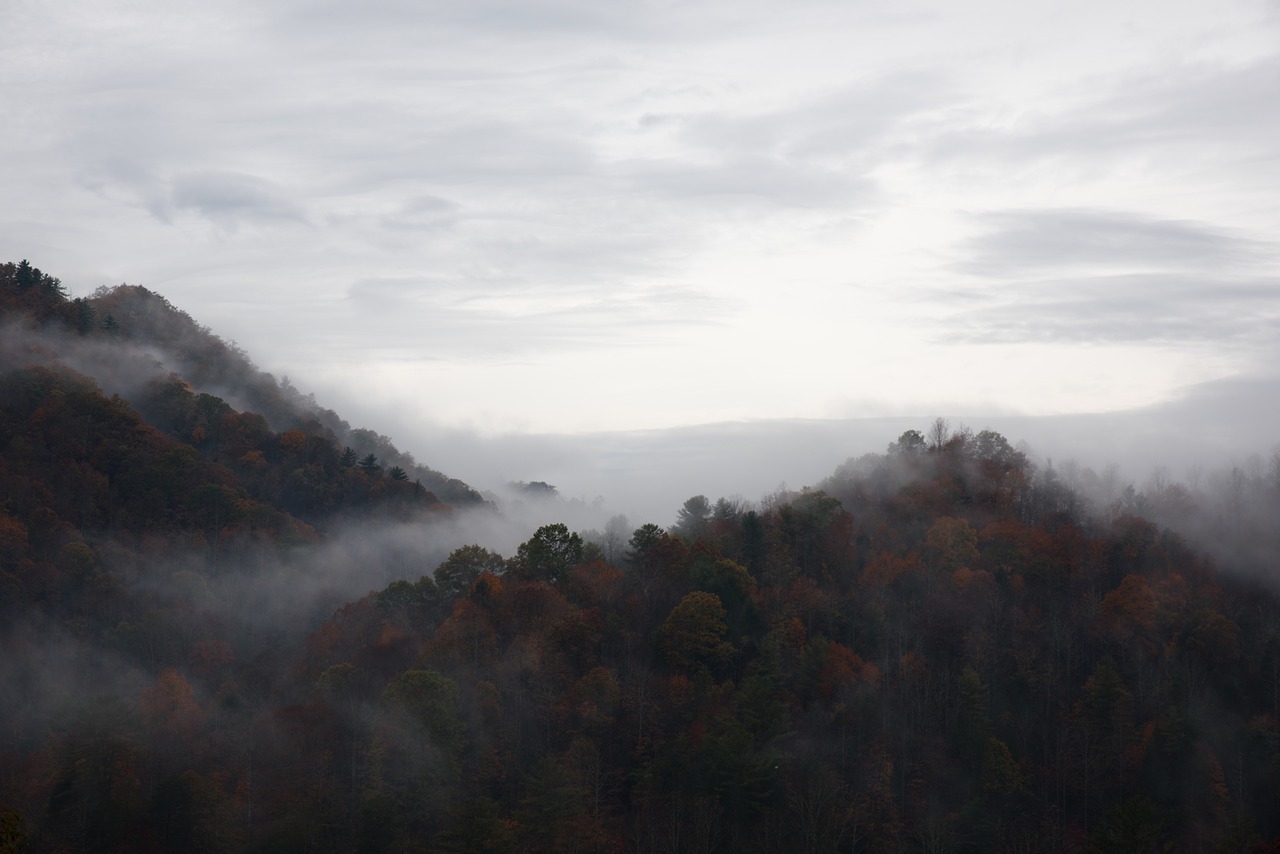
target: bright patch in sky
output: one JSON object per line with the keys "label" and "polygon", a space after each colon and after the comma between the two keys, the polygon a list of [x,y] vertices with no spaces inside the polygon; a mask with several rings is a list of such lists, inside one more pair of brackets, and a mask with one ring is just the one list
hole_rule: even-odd
{"label": "bright patch in sky", "polygon": [[80,294],[121,281],[146,285],[244,348],[265,368],[366,407],[384,404],[424,422],[489,432],[639,429],[726,420],[972,412],[1061,413],[1125,409],[1166,399],[1188,384],[1271,370],[1280,308],[1280,7],[1274,2],[927,2],[896,4],[527,0],[225,3],[47,0],[7,4],[0,14],[0,104],[7,130],[0,137],[0,259],[27,258]]}

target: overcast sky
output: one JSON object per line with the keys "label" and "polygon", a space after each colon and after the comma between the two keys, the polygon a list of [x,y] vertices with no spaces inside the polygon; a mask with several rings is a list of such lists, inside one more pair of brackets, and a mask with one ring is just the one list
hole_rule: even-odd
{"label": "overcast sky", "polygon": [[484,433],[634,430],[734,420],[983,412],[1035,414],[1111,411],[1167,401],[1190,383],[1269,373],[1280,348],[1280,4],[1276,0],[864,2],[722,0],[366,0],[362,3],[289,0],[0,0],[0,260],[27,258],[83,295],[104,284],[144,284],[247,350],[258,363],[375,427],[413,424]]}

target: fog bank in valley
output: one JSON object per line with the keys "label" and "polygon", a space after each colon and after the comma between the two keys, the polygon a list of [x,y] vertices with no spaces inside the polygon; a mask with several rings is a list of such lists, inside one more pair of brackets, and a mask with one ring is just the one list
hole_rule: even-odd
{"label": "fog bank in valley", "polygon": [[820,420],[771,420],[712,424],[659,430],[568,435],[483,435],[473,432],[441,429],[415,421],[404,412],[387,414],[395,435],[427,461],[483,491],[513,481],[543,481],[556,485],[561,495],[608,515],[623,513],[632,521],[670,525],[683,501],[693,495],[740,497],[754,502],[784,486],[797,489],[817,483],[848,458],[882,451],[906,429],[925,430],[936,416],[946,417],[952,428],[993,429],[1015,444],[1024,443],[1031,458],[1041,465],[1090,467],[1100,474],[1109,469],[1121,488],[1130,483],[1140,487],[1155,471],[1174,481],[1195,480],[1216,469],[1267,467],[1280,442],[1280,377],[1259,376],[1218,381],[1188,388],[1183,397],[1153,406],[1123,412],[1053,416],[988,415],[962,412],[922,413],[918,416]]}

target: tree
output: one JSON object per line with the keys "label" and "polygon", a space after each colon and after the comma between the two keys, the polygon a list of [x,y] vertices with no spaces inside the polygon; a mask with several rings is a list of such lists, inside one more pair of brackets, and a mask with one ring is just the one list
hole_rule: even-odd
{"label": "tree", "polygon": [[703,591],[696,591],[685,596],[669,615],[658,631],[659,650],[670,663],[685,670],[700,671],[721,666],[731,658],[736,650],[724,639],[727,633],[726,612],[720,599],[715,594]]}
{"label": "tree", "polygon": [[82,298],[78,298],[72,301],[74,321],[77,333],[82,336],[87,335],[96,328],[96,312],[91,302]]}
{"label": "tree", "polygon": [[371,452],[361,459],[358,464],[361,469],[367,474],[371,476],[377,476],[380,472],[382,468],[378,461],[376,455]]}
{"label": "tree", "polygon": [[26,290],[32,287],[38,279],[40,275],[39,270],[35,268],[24,258],[17,266],[14,278],[19,290]]}
{"label": "tree", "polygon": [[905,456],[918,454],[926,450],[926,442],[923,434],[916,430],[907,430],[901,434],[897,441],[890,444],[887,449],[887,454]]}
{"label": "tree", "polygon": [[967,770],[974,771],[978,769],[988,748],[988,741],[992,736],[992,725],[988,709],[988,690],[975,670],[967,664],[963,669],[957,681],[958,709],[954,733],[954,742],[956,751]]}
{"label": "tree", "polygon": [[1087,854],[1155,854],[1174,850],[1173,844],[1162,845],[1163,827],[1155,806],[1146,798],[1134,798],[1116,805],[1110,809],[1103,824],[1092,834],[1084,849]]}
{"label": "tree", "polygon": [[628,521],[626,515],[614,515],[606,523],[600,543],[604,558],[607,563],[614,566],[620,565],[625,556],[625,549],[627,542]]}
{"label": "tree", "polygon": [[193,854],[220,854],[240,849],[234,808],[229,798],[215,785],[192,769],[160,782],[152,799],[151,816],[156,825],[164,850],[189,852]]}
{"label": "tree", "polygon": [[376,603],[379,608],[385,610],[401,610],[413,620],[423,608],[437,604],[442,598],[435,582],[428,576],[422,576],[418,581],[412,583],[405,579],[399,579],[390,583],[387,588],[377,594]]}
{"label": "tree", "polygon": [[[455,775],[459,769],[458,763],[466,743],[464,726],[459,715],[459,691],[457,683],[434,671],[411,669],[402,673],[390,682],[381,697],[381,704],[410,729],[426,735],[427,739],[423,747],[433,748],[446,761],[449,771]],[[427,767],[422,769],[430,776],[439,777],[441,769],[431,768],[430,753],[418,759],[427,759]],[[405,733],[409,740],[416,742],[421,739],[410,733]]]}
{"label": "tree", "polygon": [[383,693],[381,699],[384,706],[406,712],[440,745],[452,749],[460,749],[464,731],[458,715],[458,685],[453,681],[431,670],[407,670],[391,681]]}
{"label": "tree", "polygon": [[467,799],[451,809],[449,825],[437,838],[436,842],[440,850],[454,854],[477,854],[481,852],[516,850],[516,842],[513,829],[502,821],[499,805],[489,798],[480,797]]}
{"label": "tree", "polygon": [[928,431],[928,442],[929,450],[935,453],[940,453],[945,445],[950,435],[950,425],[948,420],[939,416],[931,424]]}
{"label": "tree", "polygon": [[650,562],[650,558],[661,540],[665,535],[665,531],[658,525],[651,523],[646,523],[634,531],[629,541],[626,555],[627,561],[641,568],[647,568]]}
{"label": "tree", "polygon": [[723,521],[736,519],[741,516],[744,511],[744,503],[742,499],[738,498],[730,498],[720,497],[716,501],[712,510],[713,518],[719,521]]}
{"label": "tree", "polygon": [[519,481],[508,484],[511,489],[534,500],[553,500],[559,497],[558,489],[553,485],[543,481],[524,482]]}
{"label": "tree", "polygon": [[697,495],[686,500],[678,513],[676,522],[671,532],[687,541],[693,541],[705,535],[711,515],[711,504],[705,495]]}
{"label": "tree", "polygon": [[1093,803],[1108,803],[1118,791],[1124,755],[1132,736],[1133,698],[1109,657],[1104,657],[1083,685],[1081,698],[1074,710],[1075,745],[1078,762],[1079,783],[1083,791],[1086,822]]}
{"label": "tree", "polygon": [[477,545],[472,544],[455,549],[434,571],[434,578],[441,598],[450,599],[464,594],[481,574],[488,572],[499,576],[504,570],[507,564],[501,555]]}
{"label": "tree", "polygon": [[953,571],[969,566],[977,560],[979,556],[976,546],[977,542],[977,534],[965,519],[944,516],[937,519],[926,534],[924,549],[931,562],[940,569],[947,571]]}
{"label": "tree", "polygon": [[53,835],[72,850],[112,852],[128,843],[132,824],[142,807],[142,787],[138,772],[144,755],[133,710],[117,697],[106,695],[88,701],[75,710],[62,728],[62,737],[53,757],[56,768],[48,804],[48,822]]}
{"label": "tree", "polygon": [[988,429],[981,431],[975,435],[969,444],[970,452],[975,459],[992,462],[1007,469],[1025,469],[1027,465],[1027,459],[1024,453],[1012,447],[1004,436],[997,432]]}
{"label": "tree", "polygon": [[756,582],[745,567],[729,559],[712,560],[708,557],[701,557],[693,563],[689,579],[701,590],[712,593],[719,597],[726,611],[726,618],[734,640],[740,643],[746,636],[756,636],[764,633],[764,626],[755,604]]}
{"label": "tree", "polygon": [[571,532],[562,522],[539,528],[532,538],[519,546],[515,559],[516,574],[523,578],[555,583],[583,560],[584,542],[578,534]]}
{"label": "tree", "polygon": [[789,546],[795,565],[808,575],[825,580],[836,575],[851,563],[852,518],[843,508],[839,500],[819,490],[806,489],[778,509],[779,531]]}
{"label": "tree", "polygon": [[1020,769],[1007,745],[1000,739],[994,736],[988,737],[982,763],[981,782],[984,791],[994,794],[1017,794],[1023,790],[1023,782]]}
{"label": "tree", "polygon": [[791,843],[796,851],[812,854],[842,850],[842,841],[847,838],[856,843],[858,839],[857,817],[853,795],[839,775],[825,765],[810,764],[789,769],[785,781],[788,825],[794,830],[795,836]]}

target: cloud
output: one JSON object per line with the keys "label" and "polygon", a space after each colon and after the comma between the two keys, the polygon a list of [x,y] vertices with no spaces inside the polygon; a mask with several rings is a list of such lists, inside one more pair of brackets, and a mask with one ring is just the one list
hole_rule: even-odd
{"label": "cloud", "polygon": [[904,125],[946,100],[949,87],[934,75],[921,72],[874,75],[798,99],[785,99],[765,109],[702,109],[681,113],[643,114],[637,123],[641,133],[662,134],[670,140],[667,156],[633,158],[610,164],[620,179],[620,192],[657,196],[698,206],[714,205],[720,212],[744,205],[774,209],[871,209],[886,202],[879,183],[871,177],[895,133]]}
{"label": "cloud", "polygon": [[1280,277],[1277,273],[1278,246],[1195,221],[1162,219],[1132,212],[1085,209],[1043,209],[988,212],[974,216],[982,232],[962,243],[953,269],[970,277],[950,289],[930,292],[931,301],[949,308],[937,334],[941,340],[970,343],[1050,342],[1069,343],[1214,343],[1228,350],[1264,345],[1280,318]]}
{"label": "cloud", "polygon": [[838,80],[798,98],[787,98],[770,110],[748,110],[736,113],[711,111],[689,116],[684,122],[684,136],[689,142],[707,150],[772,152],[797,161],[845,161],[852,155],[866,155],[875,146],[886,144],[903,125],[922,115],[947,105],[957,94],[954,86],[936,71],[913,70],[860,74],[850,81]]}
{"label": "cloud", "polygon": [[1030,144],[1049,150],[1078,139],[1096,151],[1112,148],[1134,148],[1164,144],[1199,144],[1210,142],[1228,150],[1232,148],[1274,161],[1279,156],[1270,143],[1280,131],[1280,117],[1273,108],[1280,86],[1280,57],[1272,56],[1238,65],[1201,64],[1190,65],[1127,81],[1123,89],[1111,94],[1089,111],[1096,117],[1091,121],[1088,115],[1073,115],[1070,127],[1064,121],[1029,140]]}
{"label": "cloud", "polygon": [[1214,343],[1228,351],[1265,345],[1280,318],[1280,247],[1206,224],[1109,210],[1052,209],[1044,210],[1002,210],[973,216],[982,231],[962,244],[952,269],[971,278],[958,280],[955,287],[929,292],[930,301],[948,308],[936,335],[941,341],[972,343],[1048,342],[1071,343]]}
{"label": "cloud", "polygon": [[1198,222],[1155,218],[1136,213],[1090,209],[1003,210],[974,216],[985,232],[969,240],[962,250],[968,257],[955,266],[958,271],[974,275],[1005,278],[1067,269],[1128,270],[1214,270],[1235,269],[1259,260],[1268,249],[1274,254],[1276,247],[1228,233]]}
{"label": "cloud", "polygon": [[163,224],[173,224],[178,213],[188,213],[201,217],[228,231],[233,231],[244,223],[305,222],[303,209],[284,188],[264,179],[240,172],[207,170],[180,173],[170,178],[163,178],[153,169],[132,158],[113,158],[101,162],[86,170],[80,176],[81,185],[101,195],[123,195],[142,207]]}
{"label": "cloud", "polygon": [[585,289],[542,290],[524,294],[519,290],[475,290],[466,282],[430,279],[372,279],[355,282],[336,311],[351,320],[380,329],[378,352],[417,360],[480,359],[513,359],[567,350],[622,347],[655,343],[683,328],[712,325],[736,310],[735,302],[687,288],[666,285],[632,286],[607,292]]}
{"label": "cloud", "polygon": [[682,158],[665,161],[636,161],[618,165],[628,192],[646,195],[657,195],[676,201],[713,204],[721,209],[751,202],[772,208],[783,207],[811,208],[864,204],[876,195],[875,186],[869,181],[814,167],[807,164],[792,164],[778,158],[750,155],[725,158],[702,166]]}
{"label": "cloud", "polygon": [[1066,278],[1028,283],[1012,283],[978,298],[979,305],[950,313],[940,325],[938,335],[941,340],[970,343],[1051,342],[1068,343],[1146,343],[1215,344],[1226,349],[1265,345],[1280,322],[1280,278],[1205,278],[1163,274],[1131,274],[1073,279]]}
{"label": "cloud", "polygon": [[241,173],[205,171],[178,175],[171,183],[172,206],[180,210],[191,210],[224,227],[234,228],[238,223],[245,221],[284,220],[303,221],[302,209],[279,188],[263,179]]}
{"label": "cloud", "polygon": [[379,226],[389,230],[418,232],[451,228],[457,221],[462,206],[452,201],[434,195],[422,195],[410,199],[401,205],[398,210],[382,217]]}
{"label": "cloud", "polygon": [[79,171],[77,179],[81,187],[102,196],[123,195],[132,203],[142,207],[158,220],[167,224],[172,222],[173,210],[170,188],[153,170],[134,158],[126,157],[110,157]]}
{"label": "cloud", "polygon": [[648,29],[653,20],[650,4],[632,0],[603,5],[582,0],[534,0],[530,2],[515,0],[475,0],[465,3],[436,0],[432,2],[413,2],[409,0],[375,0],[365,3],[332,0],[324,3],[286,3],[274,25],[292,32],[301,27],[319,35],[332,35],[353,30],[393,38],[407,34],[417,38],[443,33],[456,37],[460,33],[479,38],[487,34],[516,35],[522,38],[545,36],[551,34],[623,38],[635,38]]}
{"label": "cloud", "polygon": [[[1042,101],[1020,106],[1013,121],[993,123],[984,112],[980,121],[942,123],[922,141],[918,155],[930,162],[980,158],[1001,164],[1006,171],[1016,166],[1050,161],[1084,171],[1116,168],[1123,162],[1134,162],[1143,170],[1171,166],[1182,171],[1195,164],[1209,176],[1221,176],[1225,167],[1251,168],[1270,175],[1280,162],[1274,141],[1280,132],[1280,114],[1273,108],[1280,90],[1280,56],[1270,55],[1234,63],[1214,62],[1165,63],[1138,72],[1085,75]],[[1177,180],[1196,179],[1196,173],[1182,173]]]}

